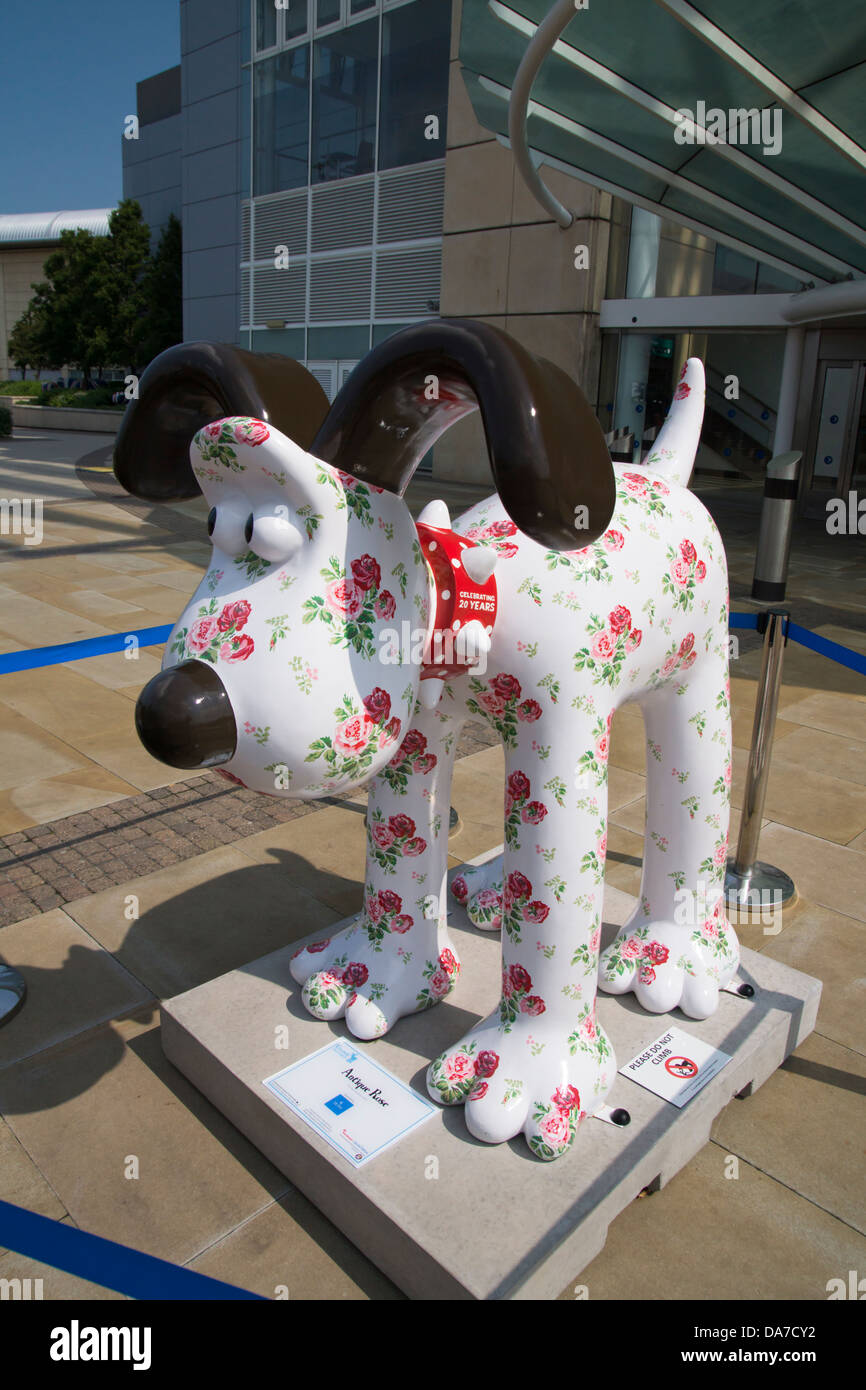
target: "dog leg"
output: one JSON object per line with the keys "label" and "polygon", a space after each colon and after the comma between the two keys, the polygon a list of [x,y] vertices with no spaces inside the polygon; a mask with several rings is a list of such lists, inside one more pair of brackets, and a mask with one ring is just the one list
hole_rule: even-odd
{"label": "dog leg", "polygon": [[687,678],[673,677],[665,687],[652,693],[643,704],[647,735],[647,821],[640,900],[632,916],[602,956],[599,981],[601,990],[618,994],[633,990],[640,1004],[650,1012],[664,1013],[679,1005],[690,1018],[706,1018],[716,1010],[719,990],[735,975],[739,958],[737,937],[725,914],[723,893],[730,803],[731,743],[726,654],[721,648],[700,657]]}
{"label": "dog leg", "polygon": [[451,1105],[466,1101],[466,1123],[472,1134],[485,1142],[500,1143],[523,1131],[534,1154],[545,1159],[557,1158],[569,1147],[580,1121],[603,1103],[617,1071],[611,1045],[596,1019],[596,980],[606,839],[606,782],[590,792],[567,781],[537,755],[540,746],[555,743],[558,766],[570,771],[592,740],[591,730],[562,720],[559,712],[550,712],[528,730],[521,727],[506,750],[506,841],[502,903],[502,992],[499,1008],[435,1061],[428,1072],[428,1088],[433,1098]]}
{"label": "dog leg", "polygon": [[452,991],[459,972],[459,962],[447,932],[446,872],[451,778],[461,720],[440,710],[421,710],[392,762],[370,784],[367,817],[368,844],[364,911],[353,924],[328,940],[314,943],[293,957],[292,976],[303,985],[303,1003],[315,1017],[330,1020],[345,1016],[350,1032],[367,1040],[384,1034],[398,1018],[433,1005]]}

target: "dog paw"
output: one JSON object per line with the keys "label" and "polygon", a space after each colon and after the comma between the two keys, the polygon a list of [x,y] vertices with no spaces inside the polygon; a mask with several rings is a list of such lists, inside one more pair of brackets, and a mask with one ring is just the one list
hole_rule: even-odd
{"label": "dog paw", "polygon": [[537,1019],[505,1025],[493,1014],[455,1045],[442,1053],[428,1069],[427,1084],[431,1098],[448,1105],[463,1104],[467,1128],[474,1137],[489,1144],[503,1143],[522,1132],[533,1154],[547,1161],[558,1158],[568,1150],[582,1121],[603,1104],[617,1071],[609,1040],[590,1013],[571,1035],[544,1029]]}
{"label": "dog paw", "polygon": [[643,919],[627,924],[601,956],[598,987],[608,994],[622,994],[632,991],[643,1008],[652,1013],[667,1013],[679,1006],[683,1013],[694,1019],[707,1018],[716,1011],[719,993],[735,975],[739,962],[739,949],[736,933],[718,905],[714,915],[695,928],[663,920],[649,921]]}
{"label": "dog paw", "polygon": [[480,930],[496,931],[501,929],[502,893],[502,856],[500,855],[480,866],[466,866],[451,882],[450,890],[453,897],[466,911],[470,922]]}
{"label": "dog paw", "polygon": [[350,1032],[360,1039],[370,1040],[385,1034],[400,1017],[428,1008],[444,999],[455,987],[461,964],[449,946],[409,949],[401,943],[385,951],[363,916],[339,933],[300,950],[292,959],[290,967],[293,978],[302,986],[303,1005],[313,1016],[326,1022],[344,1017]]}

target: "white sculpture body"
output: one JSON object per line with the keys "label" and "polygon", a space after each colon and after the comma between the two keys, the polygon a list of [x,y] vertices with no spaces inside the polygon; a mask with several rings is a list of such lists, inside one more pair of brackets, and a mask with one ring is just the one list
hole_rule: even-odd
{"label": "white sculpture body", "polygon": [[[581,1120],[602,1106],[617,1072],[612,1044],[596,1019],[596,989],[633,994],[644,1009],[706,1018],[738,965],[738,945],[722,906],[731,778],[726,564],[721,539],[709,514],[687,487],[703,412],[703,368],[689,360],[666,426],[644,465],[617,467],[617,505],[606,534],[585,549],[550,551],[519,532],[495,495],[453,522],[455,554],[493,550],[498,611],[481,661],[444,681],[420,680],[418,633],[428,635],[436,592],[409,510],[400,496],[367,485],[314,458],[260,421],[234,417],[199,430],[192,447],[193,469],[214,512],[212,564],[167,644],[166,667],[190,659],[212,664],[228,694],[238,730],[237,749],[224,770],[259,791],[309,799],[369,784],[364,910],[350,927],[297,953],[291,966],[308,1010],[320,1019],[341,1019],[358,1039],[376,1039],[402,1017],[438,1003],[459,988],[460,963],[448,929],[446,879],[451,775],[460,726],[468,717],[487,721],[500,734],[505,752],[504,855],[455,881],[454,891],[480,930],[502,930],[501,1005],[432,1063],[427,1084],[435,1099],[465,1105],[466,1125],[482,1141],[501,1142],[522,1131],[538,1157],[554,1159],[567,1149]],[[599,961],[607,831],[607,759],[614,710],[634,700],[642,707],[647,737],[647,824],[641,896],[630,920]],[[449,525],[440,504],[426,516],[433,528]]]}

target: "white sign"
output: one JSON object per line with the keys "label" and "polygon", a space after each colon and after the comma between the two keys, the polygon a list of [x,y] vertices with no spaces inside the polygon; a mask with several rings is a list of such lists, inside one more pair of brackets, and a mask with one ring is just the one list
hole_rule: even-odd
{"label": "white sign", "polygon": [[730,1055],[719,1050],[678,1028],[671,1028],[620,1069],[621,1073],[681,1109],[730,1059]]}
{"label": "white sign", "polygon": [[436,1113],[437,1107],[419,1095],[360,1049],[343,1040],[337,1040],[266,1079],[263,1084],[355,1167],[361,1166],[404,1137]]}

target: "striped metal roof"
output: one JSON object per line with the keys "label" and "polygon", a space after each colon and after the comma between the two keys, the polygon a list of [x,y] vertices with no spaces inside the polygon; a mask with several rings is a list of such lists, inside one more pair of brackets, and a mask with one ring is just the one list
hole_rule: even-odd
{"label": "striped metal roof", "polygon": [[109,235],[108,219],[113,208],[71,211],[10,214],[0,215],[0,245],[18,245],[31,243],[59,242],[62,231],[82,229],[90,231],[93,235]]}

